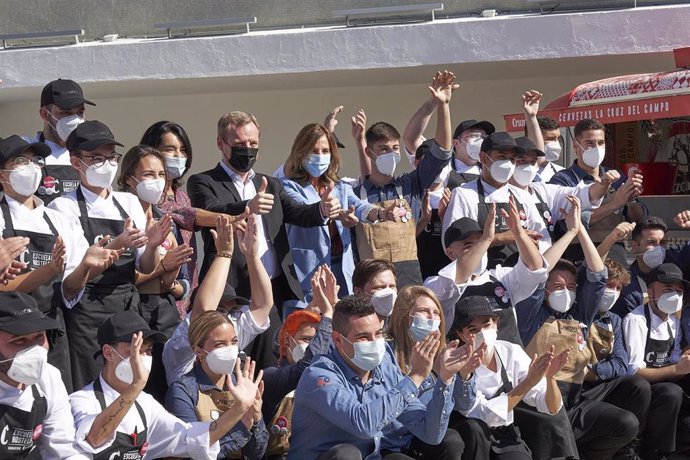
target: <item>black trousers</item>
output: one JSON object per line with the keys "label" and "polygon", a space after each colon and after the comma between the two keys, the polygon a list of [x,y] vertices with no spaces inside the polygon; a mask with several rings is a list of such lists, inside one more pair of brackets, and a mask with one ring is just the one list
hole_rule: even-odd
{"label": "black trousers", "polygon": [[465,445],[464,452],[462,456],[462,460],[531,460],[530,450],[524,443],[524,441],[518,440],[515,444],[501,448],[494,447],[492,441],[495,437],[494,430],[479,419],[467,418],[460,416],[456,416],[452,418],[453,428],[459,432]]}
{"label": "black trousers", "polygon": [[[679,418],[685,397],[684,392],[678,384],[671,382],[660,382],[651,385],[651,402],[645,430],[643,434],[644,447],[649,450],[655,450],[668,453],[676,451],[677,445],[677,432],[679,428]],[[681,423],[680,426],[685,426],[688,420],[684,420],[685,423]],[[682,418],[687,419],[687,416]]]}
{"label": "black trousers", "polygon": [[462,460],[465,448],[465,444],[463,439],[457,431],[451,428],[448,428],[441,442],[437,445],[428,444],[414,437],[408,450],[412,458],[419,458],[435,460]]}

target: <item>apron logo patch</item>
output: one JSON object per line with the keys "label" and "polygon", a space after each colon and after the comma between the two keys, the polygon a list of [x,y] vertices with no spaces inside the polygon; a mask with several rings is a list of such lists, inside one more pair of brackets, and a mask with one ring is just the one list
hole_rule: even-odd
{"label": "apron logo patch", "polygon": [[146,454],[149,448],[149,444],[148,442],[144,442],[139,452],[142,457]]}
{"label": "apron logo patch", "polygon": [[286,416],[281,416],[276,419],[275,424],[271,428],[271,432],[274,434],[287,434],[289,430],[288,428],[289,422]]}
{"label": "apron logo patch", "polygon": [[32,436],[32,440],[35,441],[41,436],[43,429],[43,427],[41,423],[34,428]]}
{"label": "apron logo patch", "polygon": [[330,382],[330,378],[327,376],[322,375],[317,377],[316,384],[318,388],[321,388],[329,384]]}
{"label": "apron logo patch", "polygon": [[217,421],[220,416],[220,414],[218,410],[211,410],[210,413],[210,418],[215,421],[216,419]]}
{"label": "apron logo patch", "polygon": [[47,195],[49,196],[57,193],[57,188],[59,185],[59,181],[55,178],[51,176],[46,176],[43,180],[42,185],[39,186],[38,191],[39,195]]}

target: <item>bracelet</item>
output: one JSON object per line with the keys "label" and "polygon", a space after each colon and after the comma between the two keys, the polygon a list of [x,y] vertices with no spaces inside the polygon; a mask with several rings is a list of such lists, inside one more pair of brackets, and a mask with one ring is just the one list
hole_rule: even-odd
{"label": "bracelet", "polygon": [[221,257],[231,259],[232,257],[232,252],[226,251],[222,251],[217,253],[217,257]]}

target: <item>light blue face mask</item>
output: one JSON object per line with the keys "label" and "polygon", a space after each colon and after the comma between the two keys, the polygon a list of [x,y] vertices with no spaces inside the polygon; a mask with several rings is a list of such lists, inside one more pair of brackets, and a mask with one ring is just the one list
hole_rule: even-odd
{"label": "light blue face mask", "polygon": [[440,319],[429,319],[424,317],[418,316],[413,316],[413,321],[409,329],[409,335],[414,341],[419,342],[423,340],[430,334],[438,330],[440,325]]}
{"label": "light blue face mask", "polygon": [[178,178],[182,176],[186,170],[186,166],[187,158],[183,157],[171,157],[165,156],[165,168],[169,179],[174,179]]}
{"label": "light blue face mask", "polygon": [[313,177],[320,177],[327,171],[331,161],[331,153],[327,154],[310,154],[304,167],[308,174]]}

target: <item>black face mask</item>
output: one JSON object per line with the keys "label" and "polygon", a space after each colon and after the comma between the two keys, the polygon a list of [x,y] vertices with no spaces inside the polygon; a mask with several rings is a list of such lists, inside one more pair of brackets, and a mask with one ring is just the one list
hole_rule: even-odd
{"label": "black face mask", "polygon": [[233,147],[231,149],[231,157],[227,160],[230,166],[239,172],[246,172],[252,169],[256,161],[258,153],[258,148],[242,147]]}

